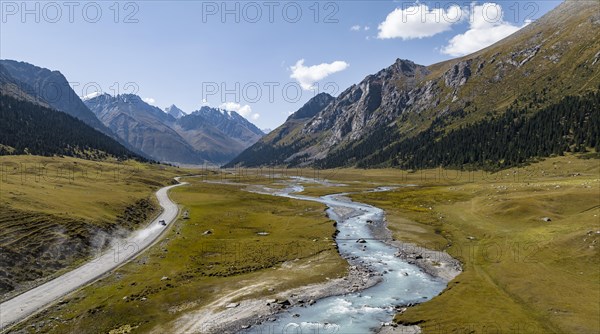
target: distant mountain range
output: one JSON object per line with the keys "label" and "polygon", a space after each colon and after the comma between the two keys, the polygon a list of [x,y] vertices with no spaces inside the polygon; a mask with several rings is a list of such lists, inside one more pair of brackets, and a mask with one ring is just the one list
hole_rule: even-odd
{"label": "distant mountain range", "polygon": [[522,163],[534,157],[575,152],[597,151],[600,140],[598,133],[600,107],[597,94],[600,86],[600,2],[567,0],[545,16],[498,43],[468,56],[428,66],[418,65],[411,61],[398,59],[394,64],[350,87],[335,98],[322,94],[315,97],[290,117],[284,124],[267,135],[230,162],[225,167],[241,166],[252,167],[269,165],[306,166],[328,168],[345,166],[423,168],[440,166],[502,168]]}
{"label": "distant mountain range", "polygon": [[36,105],[62,112],[74,117],[89,126],[119,142],[136,155],[149,158],[140,151],[135,149],[127,143],[120,140],[116,134],[115,134],[103,124],[97,118],[86,106],[70,86],[66,78],[59,71],[52,71],[24,62],[19,62],[12,60],[0,60],[0,94],[12,97],[19,100],[27,101]]}
{"label": "distant mountain range", "polygon": [[[259,140],[264,134],[261,130],[236,112],[219,109],[204,106],[190,115],[188,115],[181,118],[188,121],[180,121],[180,123],[185,123],[188,125],[195,123],[204,122],[223,132],[227,136],[236,140],[242,145],[247,145],[250,141],[252,144]],[[193,119],[195,121],[189,121]]]}
{"label": "distant mountain range", "polygon": [[[0,60],[0,155],[27,154],[48,156],[63,155],[89,159],[104,159],[109,158],[147,160],[144,156],[134,152],[117,141],[111,131],[99,122],[85,105],[79,104],[80,100],[68,86],[62,86],[66,81],[60,73],[42,69],[29,64]],[[16,73],[24,82],[14,78],[12,72]]]}
{"label": "distant mountain range", "polygon": [[[71,88],[66,78],[59,72],[12,60],[0,60],[0,90],[3,122],[0,154],[61,154],[94,157],[109,155],[121,158],[135,157],[182,164],[227,163],[225,167],[242,166],[310,166],[320,168],[349,167],[398,167],[410,169],[444,166],[498,169],[521,164],[536,158],[569,152],[589,153],[597,157],[600,136],[600,2],[566,0],[554,10],[504,40],[468,56],[424,67],[408,60],[401,60],[353,85],[336,97],[320,93],[290,116],[283,125],[266,134],[237,113],[204,106],[189,114],[173,105],[163,110],[145,103],[139,96],[101,94],[82,101]],[[64,124],[74,128],[70,132]]]}
{"label": "distant mountain range", "polygon": [[264,134],[255,126],[237,113],[205,107],[188,115],[174,105],[164,111],[145,102],[138,96],[129,94],[114,96],[103,94],[84,100],[85,105],[111,130],[123,141],[156,160],[175,163],[193,164],[212,163],[225,163],[261,138]]}
{"label": "distant mountain range", "polygon": [[[8,60],[0,60],[0,94],[21,101],[67,114],[120,143],[127,149],[133,152],[130,156],[142,156],[154,160],[179,164],[225,163],[254,143],[265,134],[237,113],[205,107],[188,115],[174,105],[163,110],[145,103],[141,98],[135,95],[120,95],[115,97],[105,94],[95,94],[82,101],[70,86],[66,78],[59,71],[53,71],[23,62]],[[73,150],[66,149],[56,151],[46,150],[44,154],[64,154]],[[60,117],[50,117],[45,108],[46,121],[59,121]],[[18,105],[30,111],[39,110],[31,106],[19,103]],[[59,129],[62,125],[48,124],[49,128]],[[89,132],[82,128],[75,131]],[[23,129],[24,134],[32,129]],[[14,121],[15,115],[10,115]],[[18,124],[28,125],[28,122]],[[70,123],[75,126],[80,123]],[[9,145],[1,142],[0,145]],[[7,98],[4,103],[9,103]],[[4,150],[4,154],[10,150]]]}

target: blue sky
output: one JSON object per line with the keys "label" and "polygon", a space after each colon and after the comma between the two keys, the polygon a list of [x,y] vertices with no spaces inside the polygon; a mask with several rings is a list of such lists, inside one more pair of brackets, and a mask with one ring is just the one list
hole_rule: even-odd
{"label": "blue sky", "polygon": [[[428,65],[457,56],[520,28],[529,20],[536,20],[561,1],[496,1],[496,5],[465,1],[423,1],[419,2],[383,1],[298,1],[294,2],[150,1],[114,2],[76,2],[73,6],[63,3],[27,2],[24,9],[21,1],[1,1],[0,58],[20,60],[63,72],[80,95],[98,90],[109,93],[135,93],[162,108],[175,104],[188,113],[206,104],[237,110],[261,128],[275,128],[317,92],[325,91],[337,95],[344,89],[394,62],[396,58],[410,59],[420,64]],[[500,7],[504,13],[501,20],[496,12]],[[481,21],[480,15],[490,18]]]}

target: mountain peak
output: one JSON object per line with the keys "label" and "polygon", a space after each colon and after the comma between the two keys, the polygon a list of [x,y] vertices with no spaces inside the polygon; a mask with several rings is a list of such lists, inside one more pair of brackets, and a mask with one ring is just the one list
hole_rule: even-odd
{"label": "mountain peak", "polygon": [[[462,128],[476,128],[485,122],[500,122],[500,116],[523,108],[529,114],[540,113],[565,104],[560,97],[579,96],[600,87],[600,42],[597,38],[600,28],[600,3],[596,1],[577,1],[569,0],[544,16],[510,36],[488,47],[469,55],[428,66],[419,65],[410,60],[396,59],[394,63],[341,92],[332,102],[320,110],[308,108],[310,100],[304,108],[312,112],[298,111],[289,117],[288,121],[241,154],[226,166],[254,166],[269,165],[304,166],[310,165],[326,168],[349,166],[402,166],[412,168],[427,168],[443,164],[450,165],[450,154],[443,153],[457,145],[459,136],[452,137],[447,133]],[[459,148],[454,156],[459,166],[469,159],[476,164],[485,164],[490,152],[481,151],[468,157]],[[489,142],[495,142],[494,134],[483,131],[479,136]],[[530,150],[531,157],[539,154]]]}
{"label": "mountain peak", "polygon": [[184,112],[175,105],[173,103],[172,105],[164,109],[165,112],[170,115],[177,119],[178,119],[186,115],[186,113]]}
{"label": "mountain peak", "polygon": [[398,58],[394,64],[390,67],[384,71],[391,69],[406,76],[414,76],[416,72],[417,72],[419,68],[424,68],[424,66],[416,64],[416,63],[410,60],[400,59]]}
{"label": "mountain peak", "polygon": [[127,93],[129,94],[120,94],[116,96],[117,99],[123,102],[128,103],[136,103],[141,102],[145,103],[140,96],[133,94]]}
{"label": "mountain peak", "polygon": [[[257,136],[261,137],[265,134],[252,123],[237,112],[220,108],[215,108],[207,106],[203,106],[198,110],[193,112],[191,115],[202,118],[206,122],[222,130],[225,129],[221,127],[241,127],[247,129],[243,131],[251,133],[251,137]],[[233,137],[238,136],[235,134],[229,133],[229,129],[224,131]]]}
{"label": "mountain peak", "polygon": [[227,117],[231,118],[232,114],[230,113],[232,112],[226,109],[220,108],[215,109],[217,110],[223,115]]}
{"label": "mountain peak", "polygon": [[112,98],[112,96],[106,93],[97,92],[93,92],[82,97],[82,101],[86,101],[100,97],[108,97]]}
{"label": "mountain peak", "polygon": [[396,65],[409,65],[407,66],[415,65],[415,64],[412,60],[406,59],[397,58],[395,62]]}
{"label": "mountain peak", "polygon": [[314,116],[321,111],[335,99],[334,97],[327,93],[323,92],[323,93],[318,94],[305,103],[303,106],[291,115],[289,116],[288,120],[297,119],[301,119],[310,118]]}

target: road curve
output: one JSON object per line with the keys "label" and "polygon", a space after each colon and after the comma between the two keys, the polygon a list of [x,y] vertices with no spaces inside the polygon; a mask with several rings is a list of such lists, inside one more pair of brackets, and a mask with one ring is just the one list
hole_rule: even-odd
{"label": "road curve", "polygon": [[178,212],[178,205],[168,198],[168,190],[188,183],[179,183],[179,184],[163,187],[155,193],[163,212],[145,228],[135,232],[128,238],[119,242],[115,246],[103,253],[98,257],[75,269],[41,285],[0,304],[0,331],[8,329],[10,325],[16,323],[33,314],[63,296],[95,280],[110,271],[130,260],[152,245],[166,228],[159,222],[163,220],[169,225],[176,219]]}

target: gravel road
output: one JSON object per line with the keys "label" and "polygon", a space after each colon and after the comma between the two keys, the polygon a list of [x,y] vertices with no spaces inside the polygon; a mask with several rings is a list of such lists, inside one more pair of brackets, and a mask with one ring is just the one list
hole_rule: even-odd
{"label": "gravel road", "polygon": [[115,246],[111,248],[98,257],[83,265],[67,273],[0,304],[0,330],[3,330],[42,309],[67,294],[81,287],[94,281],[100,277],[135,257],[155,242],[166,228],[159,221],[164,220],[167,225],[172,223],[176,218],[178,213],[178,207],[176,203],[172,202],[168,196],[168,191],[173,188],[187,183],[182,183],[161,188],[155,193],[163,212],[145,228],[134,232],[129,238],[116,242]]}

